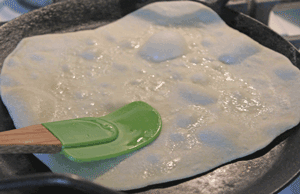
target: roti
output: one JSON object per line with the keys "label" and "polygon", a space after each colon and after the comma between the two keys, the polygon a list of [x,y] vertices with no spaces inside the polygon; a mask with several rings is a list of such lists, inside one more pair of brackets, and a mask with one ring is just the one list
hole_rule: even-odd
{"label": "roti", "polygon": [[42,35],[23,39],[12,53],[5,59],[1,74],[1,96],[17,128],[48,122],[84,117],[101,117],[131,102],[141,100],[150,104],[161,114],[163,126],[160,136],[151,144],[133,153],[110,159],[94,162],[77,163],[69,160],[62,154],[34,154],[54,172],[76,174],[107,187],[119,190],[127,190],[189,177],[205,172],[227,162],[250,154],[266,146],[276,137],[299,123],[300,102],[300,71],[284,56],[264,47],[243,34],[227,26],[215,12],[200,3],[185,1],[181,2],[160,2],[151,4],[140,9],[111,24],[92,30],[61,34]]}

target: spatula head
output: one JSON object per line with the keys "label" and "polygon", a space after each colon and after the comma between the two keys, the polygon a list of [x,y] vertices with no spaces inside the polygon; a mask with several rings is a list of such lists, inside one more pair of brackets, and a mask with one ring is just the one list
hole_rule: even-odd
{"label": "spatula head", "polygon": [[159,136],[161,130],[162,124],[161,118],[158,112],[152,107],[146,103],[141,101],[136,101],[125,106],[103,117],[96,118],[92,117],[46,123],[41,124],[44,126],[55,136],[61,141],[63,147],[62,152],[70,159],[77,162],[86,162],[106,159],[132,152],[145,146],[152,142]]}

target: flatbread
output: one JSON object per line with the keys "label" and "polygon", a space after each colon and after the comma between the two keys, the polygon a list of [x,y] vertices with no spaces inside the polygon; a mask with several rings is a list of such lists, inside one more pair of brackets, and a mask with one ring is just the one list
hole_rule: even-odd
{"label": "flatbread", "polygon": [[111,24],[92,30],[69,33],[37,36],[23,39],[16,48],[5,60],[1,74],[1,96],[17,128],[47,122],[84,117],[101,117],[133,101],[142,100],[154,107],[162,116],[163,126],[160,136],[151,144],[133,153],[102,161],[79,163],[70,161],[61,154],[34,154],[54,172],[76,174],[107,187],[119,190],[126,190],[188,177],[204,172],[225,163],[252,153],[266,146],[277,136],[299,123],[300,101],[300,71],[284,56],[262,46],[243,34],[227,26],[215,12],[200,3],[199,2],[160,2],[151,4],[140,9]]}

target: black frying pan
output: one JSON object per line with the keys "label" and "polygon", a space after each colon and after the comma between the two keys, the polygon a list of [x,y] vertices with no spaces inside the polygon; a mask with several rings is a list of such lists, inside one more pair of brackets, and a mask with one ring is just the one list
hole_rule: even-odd
{"label": "black frying pan", "polygon": [[[128,193],[155,193],[159,194],[172,193],[207,193],[216,194],[225,193],[262,194],[277,193],[297,177],[300,172],[300,124],[292,129],[279,136],[269,145],[265,148],[251,155],[231,162],[205,173],[186,179],[151,186],[137,190],[125,191]],[[71,32],[80,30],[93,29],[105,25],[155,0],[70,0],[53,4],[23,15],[3,25],[0,29],[0,65],[8,55],[15,48],[22,38],[42,34]],[[37,186],[36,189],[24,190],[18,193],[43,192],[57,192],[57,189],[62,189],[60,192],[70,192],[70,189],[63,188],[64,184],[77,189],[80,180],[72,181],[70,175],[64,179],[62,175],[49,174],[50,170],[42,163],[31,154],[22,154],[14,155],[4,154],[0,156],[0,179],[15,177],[15,180],[23,181],[29,179],[17,179],[24,174],[30,177],[35,175],[39,177],[30,182],[29,181],[27,186],[33,182]],[[295,66],[300,67],[300,54],[295,47],[280,36],[261,23],[243,14],[231,10],[223,6],[229,0],[219,0],[218,2],[207,4],[214,9],[229,26],[242,32],[263,45],[288,57]],[[13,123],[4,105],[0,101],[0,132],[14,128]],[[93,184],[87,184],[83,181],[81,185],[94,190]],[[11,181],[7,181],[2,184],[0,182],[0,189],[5,188],[5,184]],[[48,177],[47,175],[38,176],[38,173],[48,172]],[[95,186],[96,190],[100,193],[102,190]],[[40,187],[45,184],[47,187]],[[11,188],[15,188],[10,184]]]}

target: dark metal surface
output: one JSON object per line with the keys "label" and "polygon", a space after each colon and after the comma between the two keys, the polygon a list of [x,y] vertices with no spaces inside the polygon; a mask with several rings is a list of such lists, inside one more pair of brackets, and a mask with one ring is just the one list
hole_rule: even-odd
{"label": "dark metal surface", "polygon": [[82,178],[76,175],[68,174],[43,173],[42,173],[38,173],[40,174],[28,175],[19,178],[15,178],[5,179],[0,182],[0,191],[9,191],[19,189],[26,190],[26,193],[48,193],[59,189],[61,193],[63,191],[72,192],[72,194],[86,194],[84,193],[91,194],[122,194],[116,191],[112,191],[99,185],[93,184],[93,183]]}
{"label": "dark metal surface", "polygon": [[[300,165],[300,127],[299,125],[276,138],[268,147],[251,155],[229,163],[203,174],[186,179],[152,186],[137,190],[127,191],[127,193],[155,193],[159,194],[172,193],[205,193],[218,194],[222,193],[227,194],[241,193],[246,194],[273,193],[277,192],[290,181],[299,173]],[[61,2],[33,11],[5,24],[0,27],[0,62],[1,66],[6,57],[16,46],[22,38],[42,34],[70,32],[87,29],[93,29],[109,23],[153,1],[152,0],[70,0]],[[300,55],[294,46],[262,24],[244,15],[225,8],[220,9],[216,8],[223,20],[232,27],[246,34],[263,45],[283,54],[288,57],[295,66],[300,67]],[[0,178],[17,177],[21,175],[28,175],[43,172],[51,172],[47,167],[32,155],[25,155],[0,155]],[[4,106],[1,101],[0,106],[0,131],[8,130],[14,128],[13,124]],[[21,193],[29,193],[25,191]]]}

